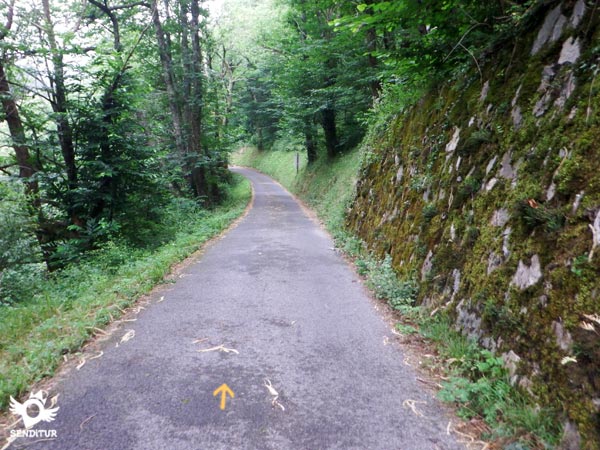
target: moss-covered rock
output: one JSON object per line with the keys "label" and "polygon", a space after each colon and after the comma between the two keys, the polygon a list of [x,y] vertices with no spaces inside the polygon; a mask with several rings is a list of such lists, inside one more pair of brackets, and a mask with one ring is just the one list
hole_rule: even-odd
{"label": "moss-covered rock", "polygon": [[431,308],[445,308],[451,311],[459,328],[502,356],[513,375],[513,382],[525,387],[542,404],[563,409],[568,436],[580,435],[582,448],[600,448],[600,248],[592,254],[592,246],[600,244],[592,231],[600,210],[600,80],[595,79],[600,67],[600,31],[598,13],[580,0],[548,5],[535,31],[520,38],[481,67],[483,78],[468,78],[434,89],[415,106],[389,123],[386,131],[368,142],[373,153],[366,161],[347,223],[379,256],[389,253],[400,276],[420,275],[420,301]]}

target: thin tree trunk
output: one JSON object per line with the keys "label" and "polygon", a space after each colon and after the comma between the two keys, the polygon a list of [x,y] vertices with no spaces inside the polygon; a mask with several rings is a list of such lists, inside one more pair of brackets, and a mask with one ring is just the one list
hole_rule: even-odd
{"label": "thin tree trunk", "polygon": [[317,147],[314,130],[313,126],[311,124],[307,124],[305,128],[305,148],[306,146],[308,164],[312,164],[316,161],[318,156],[317,151]]}
{"label": "thin tree trunk", "polygon": [[163,75],[167,92],[167,96],[173,124],[173,131],[177,150],[183,158],[186,153],[182,127],[182,116],[175,85],[175,80],[172,59],[169,46],[165,37],[165,33],[163,29],[158,11],[158,5],[156,0],[153,3],[152,18],[156,35],[160,59],[162,67]]}
{"label": "thin tree trunk", "polygon": [[[375,73],[378,63],[375,53],[377,49],[377,36],[375,28],[372,27],[366,30],[366,42],[368,65],[372,70],[371,77]],[[379,97],[381,89],[381,81],[375,77],[370,82],[370,88],[373,101],[375,101]],[[367,0],[364,2],[368,5],[373,5],[373,0]],[[373,12],[372,8],[367,8],[368,14],[373,16]]]}
{"label": "thin tree trunk", "polygon": [[212,190],[208,180],[207,173],[211,170],[204,165],[208,159],[206,153],[206,149],[203,149],[201,140],[202,136],[202,105],[203,99],[202,66],[202,51],[200,42],[199,27],[199,16],[200,12],[198,0],[191,0],[191,23],[190,21],[192,50],[191,66],[192,70],[191,75],[191,94],[188,106],[190,111],[189,118],[189,150],[195,154],[196,165],[192,172],[192,177],[196,194],[207,199],[208,203],[213,203]]}
{"label": "thin tree trunk", "polygon": [[0,60],[0,95],[6,121],[8,125],[16,158],[19,168],[19,177],[25,180],[26,193],[34,209],[38,209],[40,205],[38,183],[32,177],[36,174],[37,170],[31,159],[29,148],[27,144],[23,125],[16,102],[14,101],[6,75],[4,67],[4,61]]}
{"label": "thin tree trunk", "polygon": [[[53,240],[57,233],[53,233],[49,224],[45,222],[42,210],[38,183],[34,177],[38,170],[36,166],[32,161],[23,126],[17,105],[12,96],[9,83],[7,79],[4,67],[4,61],[0,58],[0,96],[2,105],[12,141],[12,146],[14,150],[19,169],[19,178],[23,179],[25,187],[26,200],[28,208],[33,216],[37,217],[37,226],[35,230],[35,235],[42,251],[42,256],[47,268],[51,270],[51,253],[48,249],[47,244]],[[60,231],[65,231],[62,227]]]}
{"label": "thin tree trunk", "polygon": [[321,122],[325,137],[325,143],[328,157],[332,158],[337,155],[339,143],[337,135],[336,120],[336,113],[334,108],[332,105],[328,104],[322,112],[322,118]]}
{"label": "thin tree trunk", "polygon": [[[52,106],[55,113],[59,140],[66,169],[68,188],[69,192],[77,188],[77,170],[75,158],[75,152],[72,129],[67,116],[67,103],[64,72],[64,64],[62,55],[58,47],[51,18],[51,13],[49,4],[49,0],[42,0],[46,24],[46,32],[49,44],[54,72],[49,75],[54,87]],[[70,200],[68,200],[69,205],[67,206],[69,215],[74,219]],[[75,224],[79,220],[74,220]]]}
{"label": "thin tree trunk", "polygon": [[202,51],[200,43],[199,28],[199,7],[198,0],[191,0],[191,25],[192,50],[191,99],[190,106],[191,110],[190,119],[193,122],[189,124],[191,133],[190,140],[190,150],[199,154],[203,153],[201,141],[203,89],[202,76]]}

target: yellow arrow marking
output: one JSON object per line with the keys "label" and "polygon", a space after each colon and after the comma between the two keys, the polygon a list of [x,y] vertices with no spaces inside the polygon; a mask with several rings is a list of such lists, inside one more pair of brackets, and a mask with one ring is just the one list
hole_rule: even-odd
{"label": "yellow arrow marking", "polygon": [[231,398],[234,398],[235,396],[234,392],[230,389],[228,385],[224,383],[213,392],[213,396],[217,396],[219,393],[221,394],[220,407],[221,410],[224,410],[226,405],[226,399],[228,394]]}

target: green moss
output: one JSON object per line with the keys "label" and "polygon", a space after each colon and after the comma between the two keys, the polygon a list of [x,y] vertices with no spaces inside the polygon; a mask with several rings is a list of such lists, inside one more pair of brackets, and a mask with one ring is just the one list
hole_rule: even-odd
{"label": "green moss", "polygon": [[[467,79],[461,84],[447,85],[429,93],[410,111],[390,123],[380,140],[392,143],[405,169],[405,177],[390,196],[388,182],[398,171],[393,158],[374,141],[366,144],[384,156],[368,167],[360,181],[361,185],[346,222],[378,255],[389,249],[398,272],[420,271],[429,250],[433,252],[433,269],[421,287],[419,299],[427,298],[435,307],[447,304],[453,288],[453,271],[459,270],[461,283],[455,298],[471,298],[472,310],[483,318],[481,335],[502,338],[498,352],[513,351],[522,358],[519,372],[532,380],[531,390],[542,405],[560,408],[565,417],[577,424],[588,449],[599,443],[598,414],[588,399],[600,397],[597,371],[600,341],[595,333],[588,335],[579,327],[583,314],[596,313],[600,289],[600,254],[588,261],[592,237],[588,225],[600,203],[600,147],[600,81],[591,86],[596,54],[585,47],[576,72],[576,88],[563,110],[554,105],[573,66],[564,65],[551,82],[548,111],[536,118],[532,110],[543,94],[539,90],[544,67],[556,63],[563,41],[549,46],[532,59],[529,55],[534,32],[518,42],[515,52],[505,52],[481,69],[491,85],[485,102],[480,101],[481,83]],[[510,284],[519,264],[530,264],[533,254],[540,257],[542,279],[524,291]],[[513,168],[520,162],[515,180],[500,177],[502,155],[511,154]],[[572,346],[565,351],[557,344],[556,322],[570,334]],[[490,224],[493,213],[501,207],[511,212],[507,224],[501,227]],[[458,149],[452,154],[443,151],[456,126],[462,130]],[[515,130],[510,113],[515,102],[524,114],[520,128]],[[590,36],[598,36],[598,16],[588,23]],[[584,193],[579,210],[572,212],[575,194]],[[395,219],[380,226],[381,217],[400,211]],[[551,201],[547,199],[548,187],[554,182],[557,191]],[[561,364],[562,357],[575,355],[577,364]],[[486,175],[486,166],[495,155],[499,159]],[[494,188],[482,189],[493,177],[497,179]],[[489,260],[498,266],[488,273]],[[476,126],[469,126],[470,117],[476,117]],[[414,170],[413,176],[406,176],[408,166]],[[463,159],[457,171],[457,156]]]}

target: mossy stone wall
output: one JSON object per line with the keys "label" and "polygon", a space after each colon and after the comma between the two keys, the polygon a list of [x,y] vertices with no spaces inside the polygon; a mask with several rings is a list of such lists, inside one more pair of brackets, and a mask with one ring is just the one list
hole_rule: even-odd
{"label": "mossy stone wall", "polygon": [[455,318],[457,327],[503,357],[514,382],[540,400],[540,404],[562,407],[572,442],[580,441],[582,448],[600,448],[600,78],[600,32],[598,13],[592,3],[583,0],[549,4],[541,9],[537,27],[504,47],[468,76],[430,91],[418,104],[389,123],[386,131],[370,142],[374,152],[364,165],[347,223],[380,257],[389,253],[400,276],[417,278],[422,282],[418,301],[432,309],[447,309]]}

